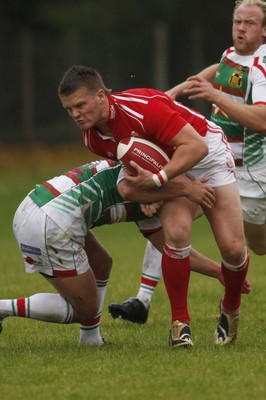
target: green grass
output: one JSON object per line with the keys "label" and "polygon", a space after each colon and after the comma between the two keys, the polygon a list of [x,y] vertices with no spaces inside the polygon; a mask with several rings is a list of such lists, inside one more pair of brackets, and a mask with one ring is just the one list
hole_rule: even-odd
{"label": "green grass", "polygon": [[[3,332],[0,338],[0,395],[2,400],[52,399],[83,400],[141,399],[222,400],[226,399],[261,400],[266,398],[265,370],[266,326],[265,320],[266,310],[264,297],[266,281],[265,258],[252,255],[249,277],[252,283],[252,293],[248,296],[243,296],[242,312],[239,329],[239,336],[235,346],[228,348],[215,348],[213,344],[213,332],[215,327],[219,300],[224,290],[216,280],[195,274],[191,276],[189,298],[194,348],[189,350],[169,348],[167,341],[170,321],[170,313],[168,301],[162,280],[158,285],[153,298],[148,323],[142,326],[110,318],[107,307],[110,302],[123,300],[136,293],[139,283],[142,258],[146,242],[140,235],[134,224],[121,224],[114,226],[106,226],[94,230],[97,236],[113,255],[114,263],[102,319],[102,333],[107,343],[103,348],[81,348],[77,347],[79,332],[78,325],[57,325],[19,318],[5,319]],[[1,298],[15,298],[52,290],[46,281],[36,274],[32,276],[25,273],[22,259],[12,232],[12,218],[18,204],[33,185],[76,165],[82,164],[85,159],[83,149],[70,159],[68,150],[57,155],[57,151],[30,151],[28,157],[19,164],[13,165],[14,155],[0,166],[0,194],[1,206],[0,229],[0,266]],[[218,261],[219,256],[207,222],[202,218],[193,225],[193,246]]]}

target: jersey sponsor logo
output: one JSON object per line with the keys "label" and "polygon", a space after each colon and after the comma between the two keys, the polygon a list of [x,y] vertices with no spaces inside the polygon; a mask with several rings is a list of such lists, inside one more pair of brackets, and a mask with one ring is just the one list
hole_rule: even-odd
{"label": "jersey sponsor logo", "polygon": [[266,56],[263,56],[262,61],[262,62],[266,64]]}
{"label": "jersey sponsor logo", "polygon": [[41,251],[40,248],[37,248],[32,246],[26,245],[21,243],[21,251],[25,253],[36,255],[41,255]]}
{"label": "jersey sponsor logo", "polygon": [[115,114],[116,114],[114,105],[111,105],[110,108],[110,119],[115,119]]}
{"label": "jersey sponsor logo", "polygon": [[43,265],[41,261],[42,260],[34,260],[32,257],[28,256],[26,257],[25,258],[25,262],[30,265],[38,266],[39,267]]}
{"label": "jersey sponsor logo", "polygon": [[236,73],[235,71],[231,77],[228,82],[230,85],[231,86],[235,88],[240,88],[242,87],[243,79],[243,73],[236,71]]}
{"label": "jersey sponsor logo", "polygon": [[232,157],[227,157],[226,162],[227,167],[229,170],[233,170],[235,165],[233,160]]}

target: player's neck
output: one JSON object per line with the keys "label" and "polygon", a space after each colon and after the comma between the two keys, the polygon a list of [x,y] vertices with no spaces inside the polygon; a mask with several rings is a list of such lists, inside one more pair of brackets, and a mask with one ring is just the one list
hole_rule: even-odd
{"label": "player's neck", "polygon": [[107,123],[108,122],[102,122],[101,124],[101,122],[96,125],[98,126],[95,126],[96,130],[102,135],[110,137],[114,137],[113,136],[112,132]]}

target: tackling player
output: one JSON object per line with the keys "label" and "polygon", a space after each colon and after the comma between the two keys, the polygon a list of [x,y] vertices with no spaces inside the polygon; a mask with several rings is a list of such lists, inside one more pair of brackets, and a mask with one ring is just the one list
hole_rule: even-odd
{"label": "tackling player", "polygon": [[[5,317],[16,316],[57,323],[80,323],[80,345],[103,345],[103,340],[100,333],[100,316],[105,298],[106,288],[112,264],[111,256],[98,242],[90,230],[96,226],[128,221],[136,221],[140,230],[161,251],[164,240],[159,219],[157,217],[147,218],[141,211],[139,204],[122,198],[117,189],[117,183],[122,191],[124,184],[123,173],[121,165],[110,160],[102,160],[81,166],[36,186],[25,198],[16,211],[13,224],[14,232],[25,263],[26,273],[39,273],[56,289],[57,293],[38,293],[26,298],[0,300],[0,333]],[[192,200],[211,206],[214,200],[213,191],[199,181],[186,184],[170,182],[167,186],[152,192],[141,191],[142,200],[150,202],[177,196],[187,196]],[[206,270],[205,266],[201,272],[198,265],[196,271],[222,279],[219,267]]]}

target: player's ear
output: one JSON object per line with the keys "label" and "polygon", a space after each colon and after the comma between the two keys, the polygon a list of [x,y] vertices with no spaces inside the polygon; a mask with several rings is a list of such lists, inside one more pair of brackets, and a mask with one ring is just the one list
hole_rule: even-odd
{"label": "player's ear", "polygon": [[[265,40],[266,38],[266,25],[264,25],[263,30],[263,36]],[[264,42],[264,44],[265,44],[265,43]]]}
{"label": "player's ear", "polygon": [[98,98],[100,102],[102,102],[106,96],[105,91],[103,89],[99,89],[96,93],[96,97]]}

